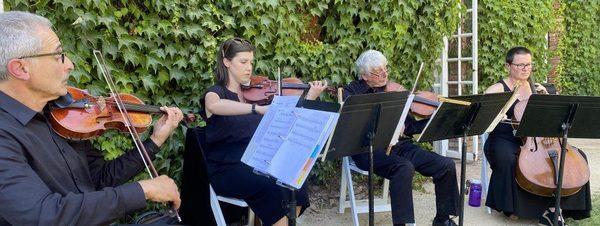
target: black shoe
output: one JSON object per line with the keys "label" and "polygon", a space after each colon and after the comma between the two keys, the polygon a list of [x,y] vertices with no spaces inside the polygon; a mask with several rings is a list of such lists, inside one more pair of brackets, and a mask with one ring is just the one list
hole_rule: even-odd
{"label": "black shoe", "polygon": [[457,226],[457,224],[451,219],[449,219],[443,222],[441,222],[434,220],[432,226]]}
{"label": "black shoe", "polygon": [[[539,220],[538,225],[543,226],[553,226],[553,224],[552,224],[555,214],[555,213],[548,210],[546,210],[543,214],[543,215],[539,217]],[[568,225],[564,224],[562,216],[559,216],[558,221],[558,226],[566,226]]]}

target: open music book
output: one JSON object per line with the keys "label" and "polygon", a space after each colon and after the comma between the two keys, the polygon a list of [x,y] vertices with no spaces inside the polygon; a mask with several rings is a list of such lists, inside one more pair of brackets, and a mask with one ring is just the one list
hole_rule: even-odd
{"label": "open music book", "polygon": [[297,107],[299,96],[276,96],[260,123],[242,157],[241,161],[250,166],[260,173],[271,176],[281,183],[298,189],[301,187],[313,166],[317,157],[327,140],[330,136],[339,116],[338,112],[323,111]]}

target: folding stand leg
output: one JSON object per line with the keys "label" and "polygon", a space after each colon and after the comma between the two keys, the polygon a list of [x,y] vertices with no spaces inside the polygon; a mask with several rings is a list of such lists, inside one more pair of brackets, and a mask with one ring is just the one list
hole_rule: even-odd
{"label": "folding stand leg", "polygon": [[567,152],[566,147],[567,142],[568,130],[570,127],[570,123],[567,122],[562,125],[564,133],[562,140],[561,147],[560,161],[559,165],[558,180],[556,184],[557,187],[555,193],[555,212],[553,221],[553,225],[558,225],[558,220],[559,216],[562,216],[560,202],[561,204],[561,194],[563,178],[564,170],[564,165]]}
{"label": "folding stand leg", "polygon": [[290,195],[290,199],[288,203],[288,225],[291,226],[296,226],[296,205],[297,207],[296,199],[295,190],[291,188],[289,189]]}
{"label": "folding stand leg", "polygon": [[373,152],[374,154],[373,145],[373,137],[370,138],[369,157],[369,163],[370,161],[369,168],[368,182],[369,198],[369,224],[370,226],[374,226],[374,204],[373,183],[374,166],[373,160],[374,162],[374,157]]}
{"label": "folding stand leg", "polygon": [[[467,152],[466,142],[467,134],[466,131],[463,137],[461,156],[461,171],[460,192],[459,217],[459,224],[460,226],[464,225],[464,198],[465,194],[466,168],[466,150]],[[468,128],[465,130],[468,131]]]}

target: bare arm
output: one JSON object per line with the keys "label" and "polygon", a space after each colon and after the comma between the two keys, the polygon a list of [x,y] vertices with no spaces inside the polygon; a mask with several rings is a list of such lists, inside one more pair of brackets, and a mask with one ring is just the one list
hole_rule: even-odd
{"label": "bare arm", "polygon": [[485,91],[486,94],[491,93],[497,93],[504,92],[504,89],[502,85],[503,84],[497,83],[487,88]]}
{"label": "bare arm", "polygon": [[[252,104],[244,103],[239,102],[225,99],[221,99],[216,93],[212,92],[208,92],[205,98],[206,114],[208,118],[213,114],[228,116],[238,115],[251,114],[252,112]],[[257,113],[264,114],[267,110],[269,106],[258,106],[257,104],[256,109]]]}

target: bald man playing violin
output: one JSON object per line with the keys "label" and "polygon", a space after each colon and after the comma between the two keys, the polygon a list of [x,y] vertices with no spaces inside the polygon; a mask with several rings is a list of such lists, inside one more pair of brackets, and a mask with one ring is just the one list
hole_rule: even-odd
{"label": "bald man playing violin", "polygon": [[[436,205],[437,213],[433,222],[433,226],[451,226],[456,224],[449,215],[457,215],[459,200],[458,187],[456,177],[455,163],[450,159],[429,151],[424,150],[412,143],[410,136],[398,139],[398,143],[393,147],[389,156],[386,154],[386,150],[375,150],[374,155],[374,168],[375,174],[390,180],[390,190],[393,224],[398,225],[404,225],[410,223],[415,223],[412,196],[412,181],[415,171],[425,176],[432,177],[435,185]],[[381,52],[374,50],[367,50],[361,54],[355,62],[358,76],[358,80],[352,82],[344,87],[344,99],[352,95],[375,93],[390,91],[401,91],[406,90],[400,85],[389,82],[388,77],[387,60]],[[413,117],[409,116],[406,120],[404,134],[409,136],[420,133],[425,127],[427,120],[416,121]],[[367,153],[351,156],[358,167],[364,170],[369,170],[369,157]]]}
{"label": "bald man playing violin", "polygon": [[[45,18],[25,12],[5,12],[0,14],[0,225],[107,225],[116,219],[146,207],[146,200],[173,203],[176,209],[181,204],[177,187],[173,180],[166,176],[162,176],[152,179],[126,183],[144,169],[142,159],[136,151],[130,151],[113,161],[105,161],[99,151],[94,149],[89,142],[73,145],[55,133],[49,123],[46,114],[49,103],[67,93],[67,82],[70,71],[74,68],[73,64],[63,51],[60,40],[52,29],[51,23]],[[161,107],[167,113],[155,123],[153,133],[144,144],[152,159],[182,119],[182,112],[178,108]]]}

